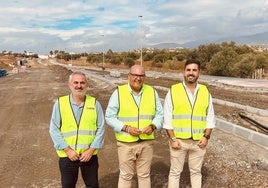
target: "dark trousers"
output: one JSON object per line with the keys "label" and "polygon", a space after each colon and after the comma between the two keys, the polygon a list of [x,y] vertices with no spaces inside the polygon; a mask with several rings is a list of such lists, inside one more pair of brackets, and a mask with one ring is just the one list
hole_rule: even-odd
{"label": "dark trousers", "polygon": [[62,158],[59,159],[59,166],[61,174],[61,176],[62,188],[75,188],[76,183],[78,179],[79,167],[81,170],[81,174],[83,179],[86,186],[86,188],[98,188],[98,167],[99,167],[97,155],[93,155],[90,160],[91,161],[85,162],[75,161],[71,161],[68,157]]}

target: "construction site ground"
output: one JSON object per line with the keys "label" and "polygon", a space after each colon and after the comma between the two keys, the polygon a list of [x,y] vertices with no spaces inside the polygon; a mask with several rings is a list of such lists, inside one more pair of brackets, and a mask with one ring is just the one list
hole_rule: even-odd
{"label": "construction site ground", "polygon": [[[11,74],[0,78],[0,99],[1,103],[0,108],[0,154],[1,158],[0,163],[0,188],[56,188],[61,187],[60,182],[60,175],[58,165],[58,159],[48,132],[52,107],[55,100],[60,96],[69,93],[67,85],[67,80],[70,70],[58,65],[51,64],[47,61],[43,65],[34,60],[28,62],[27,68],[22,72],[15,74]],[[203,176],[203,188],[249,188],[253,187],[260,188],[268,188],[268,149],[248,141],[216,128],[213,132],[207,148],[207,152],[202,170]],[[119,174],[118,167],[117,149],[113,130],[107,126],[104,147],[99,153],[99,183],[101,188],[116,188]],[[153,160],[151,171],[152,188],[166,188],[170,164],[169,157],[168,139],[164,130],[157,130],[156,136]],[[267,110],[268,96],[267,92],[245,91],[221,87],[212,86],[208,86],[211,92],[213,97],[224,100],[229,101]],[[245,114],[267,125],[267,117],[260,117],[254,114],[250,114],[240,109],[214,104],[215,112],[218,117],[242,126],[256,130],[262,133],[262,131],[248,123],[239,116],[239,112]],[[115,88],[94,79],[90,79],[89,94],[95,96],[100,102],[105,112],[109,97]],[[155,79],[148,77],[145,82],[155,85],[156,84],[168,87],[177,80],[165,78],[159,78]],[[190,187],[190,177],[186,161],[184,170],[181,176],[181,187],[186,188]],[[77,187],[84,187],[81,176],[79,176]],[[161,99],[165,97],[166,91],[158,90]],[[132,187],[137,187],[136,178]],[[100,68],[100,75],[105,73]]]}

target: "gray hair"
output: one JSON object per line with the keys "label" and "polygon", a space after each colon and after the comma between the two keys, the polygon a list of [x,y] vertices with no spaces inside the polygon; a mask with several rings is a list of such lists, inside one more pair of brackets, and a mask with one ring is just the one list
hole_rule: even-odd
{"label": "gray hair", "polygon": [[77,71],[73,72],[73,73],[69,75],[69,77],[68,81],[71,82],[73,76],[76,75],[83,75],[86,79],[87,80],[85,73],[78,71]]}

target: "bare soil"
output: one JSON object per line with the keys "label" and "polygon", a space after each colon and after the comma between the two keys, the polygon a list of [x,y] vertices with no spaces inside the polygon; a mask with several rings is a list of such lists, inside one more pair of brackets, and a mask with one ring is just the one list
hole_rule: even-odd
{"label": "bare soil", "polygon": [[[53,144],[48,133],[50,118],[53,104],[56,98],[69,92],[66,83],[70,71],[63,67],[50,64],[45,65],[36,63],[33,59],[33,61],[29,61],[29,65],[26,71],[0,78],[0,144],[0,187],[7,188],[55,188],[60,187],[60,176],[58,166],[58,158],[53,147]],[[268,187],[268,150],[245,140],[219,130],[215,129],[209,142],[208,149],[202,170],[203,174],[203,187],[208,188],[222,187],[249,188],[253,187],[262,188]],[[111,128],[107,126],[104,147],[99,153],[99,180],[101,188],[117,188],[118,172],[117,151],[114,134]],[[168,140],[165,131],[158,129],[155,144],[155,149],[151,171],[152,183],[152,188],[166,188],[170,164],[169,157]],[[217,96],[217,98],[260,108],[267,109],[268,100],[267,94],[246,92],[233,91],[228,89],[209,87],[213,96]],[[89,94],[95,96],[101,103],[105,111],[110,96],[114,89],[113,87],[92,79],[90,82]],[[239,123],[243,126],[247,126],[247,123],[239,117],[238,113],[247,113],[238,109],[217,105],[215,105],[215,109],[216,115],[230,121]],[[189,171],[185,162],[185,168],[181,176],[181,187],[190,187]],[[151,80],[148,78],[148,83],[156,82],[167,87],[175,80],[163,79]],[[79,177],[77,187],[84,187],[81,177]],[[166,95],[163,91],[159,91],[161,98]],[[133,187],[137,187],[136,180]]]}

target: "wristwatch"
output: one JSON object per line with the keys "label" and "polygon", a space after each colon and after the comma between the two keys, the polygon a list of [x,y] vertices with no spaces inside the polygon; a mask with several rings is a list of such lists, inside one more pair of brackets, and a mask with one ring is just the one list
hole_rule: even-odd
{"label": "wristwatch", "polygon": [[205,137],[207,140],[210,139],[210,135],[204,134],[203,137]]}
{"label": "wristwatch", "polygon": [[156,129],[156,126],[153,124],[150,125],[153,131],[154,130]]}
{"label": "wristwatch", "polygon": [[173,137],[169,139],[173,142],[176,142],[177,138],[176,140],[176,137]]}

